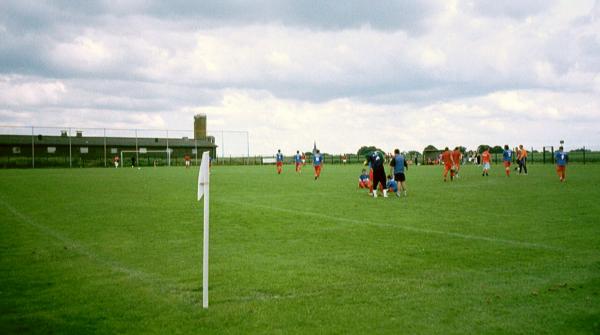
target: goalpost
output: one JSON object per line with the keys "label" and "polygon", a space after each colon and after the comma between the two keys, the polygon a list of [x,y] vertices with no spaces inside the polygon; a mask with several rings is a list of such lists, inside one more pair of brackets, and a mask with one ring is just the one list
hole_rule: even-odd
{"label": "goalpost", "polygon": [[145,155],[155,153],[161,153],[166,154],[166,158],[167,166],[170,166],[171,156],[171,151],[169,150],[124,150],[120,152],[121,166],[123,167],[125,166],[124,155],[126,153],[130,153],[135,154],[136,159],[136,163],[139,165],[140,155]]}

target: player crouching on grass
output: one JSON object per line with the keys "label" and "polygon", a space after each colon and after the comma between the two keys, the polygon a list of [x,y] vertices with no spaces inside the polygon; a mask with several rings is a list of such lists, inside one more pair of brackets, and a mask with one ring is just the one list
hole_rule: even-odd
{"label": "player crouching on grass", "polygon": [[399,149],[394,149],[394,155],[390,162],[390,166],[393,167],[394,180],[398,183],[398,188],[396,192],[397,196],[400,196],[403,191],[405,197],[407,195],[405,171],[408,167],[405,157],[400,153]]}
{"label": "player crouching on grass", "polygon": [[366,170],[367,169],[363,169],[361,174],[359,177],[358,185],[360,189],[366,188],[370,188],[371,186],[369,175],[367,175]]}
{"label": "player crouching on grass", "polygon": [[388,175],[387,178],[386,188],[384,191],[384,197],[387,197],[387,192],[385,191],[397,193],[395,194],[398,196],[400,196],[398,190],[398,184],[391,175]]}

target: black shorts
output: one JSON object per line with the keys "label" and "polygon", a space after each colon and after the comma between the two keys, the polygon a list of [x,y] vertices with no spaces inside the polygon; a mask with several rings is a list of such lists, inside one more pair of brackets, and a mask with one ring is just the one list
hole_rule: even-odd
{"label": "black shorts", "polygon": [[373,187],[375,190],[380,182],[382,186],[384,188],[385,188],[386,182],[386,178],[384,169],[380,167],[373,170]]}
{"label": "black shorts", "polygon": [[404,182],[406,179],[405,174],[401,172],[402,173],[398,173],[394,174],[394,180],[398,182]]}

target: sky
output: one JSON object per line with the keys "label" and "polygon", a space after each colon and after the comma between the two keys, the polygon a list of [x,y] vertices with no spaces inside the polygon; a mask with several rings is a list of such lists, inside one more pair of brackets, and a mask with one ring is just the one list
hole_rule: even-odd
{"label": "sky", "polygon": [[194,114],[206,113],[209,133],[219,136],[221,130],[248,132],[249,144],[244,137],[223,132],[229,151],[238,145],[254,155],[312,149],[314,141],[323,153],[353,153],[364,145],[374,145],[385,150],[422,150],[426,145],[475,148],[480,144],[536,147],[557,145],[561,139],[569,149],[584,146],[600,148],[600,0],[459,1],[451,0],[387,1],[358,1],[278,0],[236,1],[132,0],[74,1],[0,0],[0,125],[192,130]]}

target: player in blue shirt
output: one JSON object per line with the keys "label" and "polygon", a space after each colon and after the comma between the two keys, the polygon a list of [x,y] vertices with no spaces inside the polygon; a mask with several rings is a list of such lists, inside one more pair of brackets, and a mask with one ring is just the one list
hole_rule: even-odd
{"label": "player in blue shirt", "polygon": [[512,151],[510,150],[508,145],[505,145],[504,147],[503,156],[503,160],[506,173],[507,176],[510,176],[510,168],[512,160]]}
{"label": "player in blue shirt", "polygon": [[391,175],[388,175],[387,178],[386,189],[390,192],[394,192],[398,195],[399,194],[398,189],[398,184]]}
{"label": "player in blue shirt", "polygon": [[297,152],[295,156],[294,155],[295,167],[297,173],[301,173],[302,161],[302,157],[298,149]]}
{"label": "player in blue shirt", "polygon": [[320,155],[320,150],[316,150],[316,152],[314,155],[313,160],[313,164],[315,172],[315,176],[314,179],[317,180],[320,176],[323,162],[323,158],[321,154]]}
{"label": "player in blue shirt", "polygon": [[566,175],[566,166],[568,162],[568,155],[564,150],[562,146],[559,146],[559,151],[555,152],[555,156],[556,170],[561,182],[565,181]]}
{"label": "player in blue shirt", "polygon": [[363,169],[361,174],[359,177],[359,182],[358,184],[359,188],[363,189],[364,188],[370,188],[370,181],[369,176],[366,172],[366,169]]}
{"label": "player in blue shirt", "polygon": [[280,150],[281,149],[279,149],[276,155],[276,161],[277,173],[280,174],[281,174],[282,170],[283,162],[284,157]]}
{"label": "player in blue shirt", "polygon": [[399,187],[396,193],[398,197],[403,193],[405,197],[407,194],[405,171],[405,169],[408,169],[408,166],[404,156],[400,153],[399,149],[394,149],[394,156],[390,162],[390,164],[393,168],[394,180],[398,183]]}

